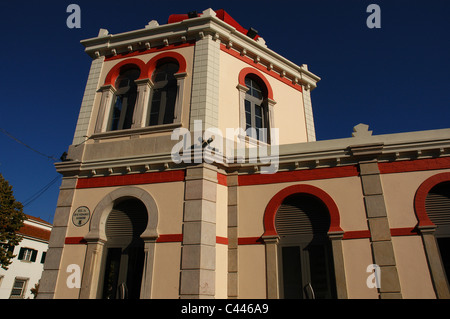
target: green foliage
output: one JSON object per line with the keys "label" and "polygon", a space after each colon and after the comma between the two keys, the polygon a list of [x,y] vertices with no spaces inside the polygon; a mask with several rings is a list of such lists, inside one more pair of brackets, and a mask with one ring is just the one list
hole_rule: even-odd
{"label": "green foliage", "polygon": [[27,216],[23,212],[23,205],[14,199],[12,187],[3,177],[0,173],[0,266],[4,269],[8,269],[8,265],[11,264],[11,259],[16,256],[12,252],[14,247],[21,241],[22,237],[17,234]]}

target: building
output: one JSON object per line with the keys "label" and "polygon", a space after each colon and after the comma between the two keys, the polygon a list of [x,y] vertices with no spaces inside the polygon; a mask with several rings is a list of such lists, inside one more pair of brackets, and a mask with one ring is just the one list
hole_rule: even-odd
{"label": "building", "polygon": [[310,93],[321,79],[304,65],[297,65],[268,48],[264,40],[253,28],[245,29],[223,10],[208,10],[170,16],[167,24],[150,21],[143,29],[112,35],[102,28],[97,37],[81,41],[92,61],[73,142],[68,151],[67,160],[56,164],[56,168],[63,178],[39,294],[40,298],[418,298],[446,298],[450,296],[446,277],[447,253],[450,164],[450,133],[449,129],[373,136],[367,125],[357,124],[348,138],[316,142]]}
{"label": "building", "polygon": [[39,218],[27,215],[27,218],[18,233],[22,236],[22,240],[14,249],[13,254],[16,256],[12,259],[12,263],[8,266],[8,270],[0,269],[0,299],[26,299],[35,297],[31,291],[38,284],[42,274],[52,226],[47,222]]}

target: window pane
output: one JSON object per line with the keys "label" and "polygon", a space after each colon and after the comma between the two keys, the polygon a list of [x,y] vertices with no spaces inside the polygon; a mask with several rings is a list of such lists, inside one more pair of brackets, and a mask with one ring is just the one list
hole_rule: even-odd
{"label": "window pane", "polygon": [[22,279],[16,279],[13,285],[13,287],[11,291],[11,297],[22,297],[23,291],[25,286],[26,280]]}
{"label": "window pane", "polygon": [[245,111],[251,113],[251,102],[247,100],[245,100]]}
{"label": "window pane", "polygon": [[112,119],[111,130],[115,130],[119,129],[118,126],[120,118],[122,107],[122,101],[123,97],[121,96],[117,96],[116,101],[116,102],[114,105],[112,116]]}
{"label": "window pane", "polygon": [[158,65],[153,75],[153,79],[155,83],[155,87],[152,98],[149,125],[160,125],[173,123],[175,115],[175,108],[178,88],[177,85],[177,80],[174,75],[179,69],[179,65],[173,62],[169,62]]}
{"label": "window pane", "polygon": [[450,250],[450,238],[437,238],[438,245],[440,252],[441,257],[444,268],[447,278],[449,278],[450,274],[450,254],[448,253]]}
{"label": "window pane", "polygon": [[316,300],[317,299],[323,299],[334,298],[334,288],[335,284],[333,279],[333,275],[332,256],[331,258],[328,245],[324,243],[325,244],[310,244],[307,249],[308,250],[309,258],[311,283],[314,290]]}
{"label": "window pane", "polygon": [[262,118],[260,117],[255,117],[255,128],[260,128],[264,127],[262,125]]}
{"label": "window pane", "polygon": [[255,116],[260,117],[262,117],[262,107],[258,105],[255,105]]}
{"label": "window pane", "polygon": [[137,87],[134,81],[139,78],[140,70],[136,68],[131,68],[121,72],[115,83],[115,86],[117,90],[115,94],[116,98],[113,108],[111,118],[110,129],[111,131],[131,128],[132,124],[132,121],[137,94]]}
{"label": "window pane", "polygon": [[282,247],[283,281],[284,299],[303,299],[302,286],[303,288],[302,281],[301,265],[300,252],[300,247],[296,246],[290,247]]}

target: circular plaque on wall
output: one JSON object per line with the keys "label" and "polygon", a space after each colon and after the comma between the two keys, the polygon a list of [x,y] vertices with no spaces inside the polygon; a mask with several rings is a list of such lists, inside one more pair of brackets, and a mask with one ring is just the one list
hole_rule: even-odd
{"label": "circular plaque on wall", "polygon": [[88,221],[90,217],[90,211],[88,207],[84,206],[80,206],[73,212],[72,217],[72,221],[74,225],[80,227],[86,224]]}

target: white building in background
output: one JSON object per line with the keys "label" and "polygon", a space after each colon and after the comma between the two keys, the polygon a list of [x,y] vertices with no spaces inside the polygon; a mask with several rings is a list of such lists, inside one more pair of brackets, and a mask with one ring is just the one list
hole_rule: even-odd
{"label": "white building in background", "polygon": [[23,236],[22,240],[14,249],[14,255],[16,255],[13,259],[7,270],[0,268],[0,299],[19,298],[35,298],[31,291],[39,281],[41,277],[51,231],[52,225],[45,221],[39,218],[27,215],[28,219],[24,221],[24,226],[20,229],[19,234]]}

